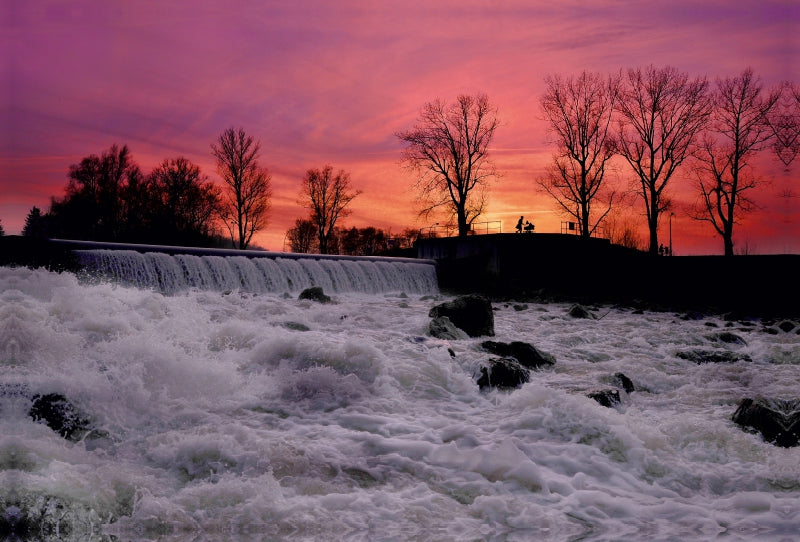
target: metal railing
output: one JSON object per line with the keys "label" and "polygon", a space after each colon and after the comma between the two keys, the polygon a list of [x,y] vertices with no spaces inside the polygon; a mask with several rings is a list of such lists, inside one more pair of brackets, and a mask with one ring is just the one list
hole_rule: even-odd
{"label": "metal railing", "polygon": [[[442,224],[436,223],[436,224],[420,229],[420,237],[424,238],[447,237],[454,237],[458,235],[458,229],[457,225],[451,224]],[[495,221],[489,221],[474,223],[470,225],[469,235],[484,235],[494,233],[502,233],[502,221],[497,220]]]}

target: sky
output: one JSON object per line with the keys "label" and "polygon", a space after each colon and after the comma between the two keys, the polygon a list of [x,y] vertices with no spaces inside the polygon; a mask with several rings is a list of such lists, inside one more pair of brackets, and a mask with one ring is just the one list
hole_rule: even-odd
{"label": "sky", "polygon": [[[361,190],[342,226],[376,226],[397,233],[408,227],[427,228],[445,218],[419,219],[416,213],[411,173],[400,164],[402,145],[395,133],[412,128],[424,104],[437,99],[452,101],[460,94],[486,93],[497,107],[501,123],[489,152],[501,176],[492,186],[485,220],[511,233],[520,214],[534,222],[538,232],[559,232],[562,220],[552,199],[536,190],[536,182],[555,151],[538,106],[546,75],[574,75],[583,70],[611,73],[621,69],[671,65],[693,76],[730,77],[750,66],[767,87],[784,80],[800,81],[800,5],[794,0],[681,0],[481,1],[465,0],[339,1],[205,0],[5,0],[0,10],[0,220],[7,234],[18,234],[32,205],[47,210],[51,196],[63,196],[69,166],[114,144],[127,145],[145,173],[165,159],[184,155],[220,184],[209,146],[227,127],[240,127],[261,142],[261,161],[272,173],[274,195],[269,225],[254,241],[269,250],[283,250],[286,230],[309,213],[298,204],[301,179],[309,168],[331,167],[349,172],[353,186]],[[760,170],[767,182],[756,195],[759,210],[744,217],[734,233],[738,251],[752,253],[800,253],[800,160],[787,169],[765,156]],[[686,172],[669,183],[676,206],[671,222],[675,254],[721,254],[723,242],[708,224],[691,219],[686,210],[695,198]],[[636,201],[623,210],[646,238],[643,202]],[[623,185],[630,180],[630,172],[620,163],[608,179]],[[667,241],[666,220],[659,235]]]}

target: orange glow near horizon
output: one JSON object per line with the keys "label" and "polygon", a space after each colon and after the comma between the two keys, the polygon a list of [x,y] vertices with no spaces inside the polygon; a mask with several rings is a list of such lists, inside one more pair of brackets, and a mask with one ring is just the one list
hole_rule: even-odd
{"label": "orange glow near horizon", "polygon": [[[521,213],[535,223],[537,232],[559,232],[562,219],[553,201],[536,190],[535,181],[554,152],[537,108],[545,76],[591,70],[605,73],[648,64],[672,65],[693,75],[732,76],[749,65],[768,87],[784,80],[800,81],[797,35],[800,29],[800,6],[786,0],[698,3],[684,0],[669,3],[592,1],[558,3],[515,0],[487,4],[454,0],[392,4],[347,0],[333,4],[319,0],[297,5],[246,0],[232,7],[210,0],[196,2],[48,1],[16,4],[5,19],[0,48],[8,54],[2,70],[2,137],[0,141],[0,219],[7,234],[19,234],[30,207],[48,208],[51,196],[62,196],[69,166],[116,143],[128,145],[137,163],[147,173],[165,158],[185,156],[217,180],[209,145],[226,127],[242,127],[262,143],[261,162],[272,171],[274,195],[270,223],[254,242],[271,250],[283,250],[286,230],[307,213],[297,203],[300,180],[307,169],[328,165],[350,172],[353,186],[362,190],[342,226],[375,226],[397,233],[408,227],[426,228],[445,217],[421,221],[416,216],[409,172],[400,167],[401,144],[393,134],[413,125],[423,104],[439,97],[450,102],[460,93],[485,92],[498,108],[501,121],[490,153],[502,177],[492,187],[488,212],[479,221],[502,221],[502,232],[511,232]],[[742,218],[735,237],[739,251],[754,253],[800,253],[799,158],[787,171],[765,155],[761,172],[769,181],[756,196],[761,209]],[[675,203],[672,232],[675,254],[721,254],[723,243],[708,224],[692,220],[686,211],[694,199],[688,172],[670,182]],[[637,222],[643,243],[647,238],[640,201],[627,211]],[[622,186],[629,181],[630,174],[621,167],[610,175]],[[668,241],[668,216],[663,216],[660,238]]]}

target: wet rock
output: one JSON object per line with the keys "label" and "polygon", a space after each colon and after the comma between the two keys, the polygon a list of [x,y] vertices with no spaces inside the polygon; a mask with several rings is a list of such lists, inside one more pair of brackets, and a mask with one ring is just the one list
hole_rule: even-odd
{"label": "wet rock", "polygon": [[785,333],[789,333],[797,327],[797,325],[794,321],[784,320],[779,322],[776,327]]}
{"label": "wet rock", "polygon": [[753,360],[746,354],[728,351],[706,350],[691,350],[676,353],[676,357],[686,360],[691,361],[697,364],[712,363],[734,363],[740,361],[750,362]]}
{"label": "wet rock", "polygon": [[540,351],[530,344],[519,341],[508,343],[492,341],[485,341],[480,344],[483,349],[491,353],[504,358],[512,358],[519,362],[523,367],[532,368],[538,368],[544,366],[550,366],[556,364],[556,359],[551,355]]}
{"label": "wet rock", "polygon": [[89,420],[83,417],[75,405],[60,394],[51,393],[44,395],[35,395],[28,414],[34,421],[42,422],[66,439],[73,441],[78,441],[89,431]]}
{"label": "wet rock", "polygon": [[570,307],[568,312],[569,316],[579,319],[596,319],[596,316],[583,306],[579,304],[575,304]]}
{"label": "wet rock", "polygon": [[512,306],[514,310],[518,312],[527,310],[529,308],[527,304],[513,304]]}
{"label": "wet rock", "polygon": [[283,323],[282,326],[289,330],[305,332],[311,330],[307,325],[297,322],[289,321]]}
{"label": "wet rock", "polygon": [[327,295],[326,295],[321,287],[311,287],[302,291],[299,296],[298,299],[302,300],[305,299],[322,303],[329,303],[333,300]]}
{"label": "wet rock", "polygon": [[620,404],[621,400],[620,395],[618,390],[604,390],[590,393],[587,396],[597,402],[602,406],[612,408]]}
{"label": "wet rock", "polygon": [[630,393],[636,390],[633,383],[624,373],[618,372],[614,374],[613,380],[615,384],[616,384],[626,391],[626,393]]}
{"label": "wet rock", "polygon": [[800,400],[775,400],[744,398],[731,419],[735,423],[745,429],[761,434],[765,441],[783,447],[796,447],[800,439]]}
{"label": "wet rock", "polygon": [[529,381],[530,375],[530,371],[514,359],[510,358],[493,358],[488,361],[485,366],[480,368],[480,375],[476,382],[481,389],[491,388],[504,389],[518,388],[523,384]]}
{"label": "wet rock", "polygon": [[706,336],[707,339],[716,342],[720,342],[728,344],[732,344],[746,346],[747,342],[741,337],[731,332],[726,331],[709,335]]}
{"label": "wet rock", "polygon": [[429,325],[429,334],[433,337],[446,340],[459,340],[468,338],[468,335],[463,331],[455,326],[447,316],[441,316],[433,319]]}
{"label": "wet rock", "polygon": [[429,313],[430,318],[447,317],[457,327],[471,337],[488,336],[494,336],[494,318],[491,303],[487,297],[477,295],[460,296],[453,300],[433,307]]}

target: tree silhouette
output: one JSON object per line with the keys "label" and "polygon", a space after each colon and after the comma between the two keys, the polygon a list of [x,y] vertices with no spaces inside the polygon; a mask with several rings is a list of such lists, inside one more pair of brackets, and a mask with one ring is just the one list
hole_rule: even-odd
{"label": "tree silhouette", "polygon": [[540,107],[557,146],[557,152],[545,176],[538,181],[539,186],[552,197],[567,215],[576,218],[581,236],[590,237],[610,210],[614,197],[613,192],[607,194],[607,207],[593,221],[592,216],[593,203],[606,194],[601,193],[604,183],[607,163],[615,153],[608,143],[612,116],[619,91],[620,76],[605,77],[600,74],[583,71],[580,75],[563,78],[557,75],[545,77],[546,90],[540,99]]}
{"label": "tree silhouette", "polygon": [[498,124],[497,111],[484,93],[474,96],[460,95],[452,105],[440,100],[424,104],[418,123],[411,130],[397,133],[397,137],[408,146],[403,150],[403,162],[418,175],[414,186],[421,204],[420,216],[426,216],[442,207],[455,216],[458,226],[459,236],[468,235],[472,222],[485,211],[487,185],[496,175],[494,165],[488,158],[488,149]]}
{"label": "tree silhouette", "polygon": [[45,238],[48,234],[47,230],[46,217],[37,206],[33,206],[26,217],[24,226],[22,230],[22,235],[27,237],[40,238]]}
{"label": "tree silhouette", "polygon": [[649,253],[658,254],[658,227],[660,214],[670,208],[670,201],[664,191],[676,171],[690,155],[699,132],[704,128],[711,110],[711,101],[707,92],[708,83],[704,76],[690,79],[688,75],[672,67],[657,68],[652,65],[644,69],[629,69],[624,79],[618,107],[619,117],[618,134],[614,141],[614,148],[631,167],[639,183],[639,195],[644,199],[649,235]]}
{"label": "tree silhouette", "polygon": [[148,178],[154,197],[151,210],[155,229],[163,232],[163,236],[175,243],[186,244],[204,237],[211,237],[214,233],[214,222],[219,210],[222,191],[200,172],[200,167],[183,157],[173,159],[166,159],[152,171]]}
{"label": "tree silhouette", "polygon": [[694,218],[709,221],[723,240],[725,256],[734,256],[733,230],[739,214],[750,212],[755,208],[755,203],[747,195],[760,184],[760,179],[753,173],[750,161],[755,154],[769,146],[775,135],[769,120],[770,114],[777,104],[781,94],[780,87],[764,93],[759,78],[753,75],[752,69],[747,68],[739,76],[717,80],[711,124],[702,143],[698,158],[698,185],[701,196],[700,209]]}
{"label": "tree silhouette", "polygon": [[132,192],[134,187],[141,186],[142,174],[126,145],[121,147],[114,144],[99,156],[93,154],[83,158],[80,163],[70,165],[65,197],[61,199],[52,198],[50,214],[54,222],[53,226],[57,235],[81,239],[106,240],[121,240],[128,230],[124,198]]}
{"label": "tree silhouette", "polygon": [[331,247],[331,242],[337,221],[351,213],[347,207],[355,197],[359,195],[361,191],[352,189],[349,174],[342,169],[334,176],[332,166],[326,165],[322,170],[309,168],[302,182],[300,203],[311,211],[311,219],[314,223],[317,231],[318,247],[321,254],[328,254]]}
{"label": "tree silhouette", "polygon": [[229,128],[220,135],[216,142],[211,145],[213,155],[217,161],[217,169],[226,185],[220,215],[229,232],[232,242],[236,243],[239,249],[246,249],[251,241],[254,234],[266,227],[272,197],[271,178],[269,171],[258,163],[260,143],[242,129]]}
{"label": "tree silhouette", "polygon": [[774,151],[783,164],[788,167],[800,152],[800,86],[792,82],[786,81],[781,86],[780,98],[768,117],[775,135],[774,146]]}
{"label": "tree silhouette", "polygon": [[290,250],[296,253],[310,253],[314,251],[317,234],[317,227],[314,221],[310,219],[305,219],[297,218],[294,227],[287,231],[286,236],[289,242]]}

